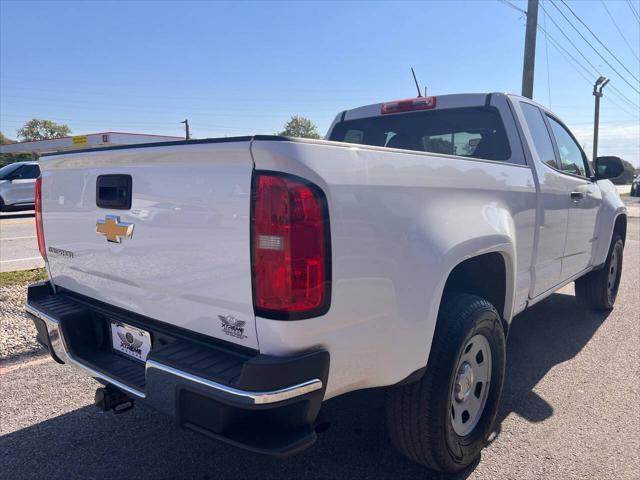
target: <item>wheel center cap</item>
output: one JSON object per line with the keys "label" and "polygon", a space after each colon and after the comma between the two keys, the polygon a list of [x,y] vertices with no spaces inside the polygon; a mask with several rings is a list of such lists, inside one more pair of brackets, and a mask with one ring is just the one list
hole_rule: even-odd
{"label": "wheel center cap", "polygon": [[460,402],[464,401],[469,395],[474,384],[474,379],[473,370],[469,363],[465,362],[461,366],[458,371],[456,378],[455,387],[455,399]]}

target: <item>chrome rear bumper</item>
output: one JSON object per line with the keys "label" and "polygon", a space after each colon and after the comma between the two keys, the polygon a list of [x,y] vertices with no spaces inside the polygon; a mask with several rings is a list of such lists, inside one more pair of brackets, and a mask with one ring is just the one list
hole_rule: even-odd
{"label": "chrome rear bumper", "polygon": [[[152,360],[147,360],[145,368],[147,383],[154,377],[176,377],[176,381],[171,383],[185,382],[214,391],[218,396],[222,396],[241,404],[256,405],[270,404],[289,400],[322,389],[324,383],[319,379],[314,379],[284,388],[267,391],[246,391],[227,386],[174,368]],[[66,344],[60,323],[56,320],[34,306],[28,303],[24,306],[26,312],[45,322],[50,341],[55,354],[62,362],[74,366],[95,379],[118,388],[135,398],[147,398],[146,392],[134,388],[123,383],[116,379],[94,369],[75,357]],[[159,375],[152,370],[160,371],[167,375]]]}

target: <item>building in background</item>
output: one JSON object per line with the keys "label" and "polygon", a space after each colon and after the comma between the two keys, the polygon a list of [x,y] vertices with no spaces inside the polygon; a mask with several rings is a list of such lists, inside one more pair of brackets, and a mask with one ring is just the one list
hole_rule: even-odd
{"label": "building in background", "polygon": [[83,135],[79,135],[46,140],[12,143],[13,144],[0,145],[0,154],[34,154],[37,156],[46,153],[82,149],[124,145],[128,145],[169,141],[184,140],[184,137],[132,133],[114,132],[105,132]]}

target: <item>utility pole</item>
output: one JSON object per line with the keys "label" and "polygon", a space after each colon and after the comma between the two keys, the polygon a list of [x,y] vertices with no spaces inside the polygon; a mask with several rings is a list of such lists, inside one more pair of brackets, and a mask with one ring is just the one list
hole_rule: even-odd
{"label": "utility pole", "polygon": [[595,162],[597,155],[598,143],[599,123],[599,119],[600,99],[603,95],[602,91],[604,87],[608,84],[610,80],[602,76],[600,76],[594,84],[593,93],[595,97],[594,129],[593,142],[593,152],[592,161]]}
{"label": "utility pole", "polygon": [[185,121],[179,122],[185,124],[185,136],[186,140],[190,140],[189,126],[188,119],[183,120]]}
{"label": "utility pole", "polygon": [[522,81],[522,96],[532,99],[533,95],[534,76],[536,39],[538,20],[538,0],[528,0],[526,31]]}

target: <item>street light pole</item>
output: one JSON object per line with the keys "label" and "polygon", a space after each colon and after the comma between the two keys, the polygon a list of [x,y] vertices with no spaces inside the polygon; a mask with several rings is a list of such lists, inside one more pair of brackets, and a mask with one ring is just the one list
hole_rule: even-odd
{"label": "street light pole", "polygon": [[608,84],[610,80],[602,76],[600,76],[594,84],[593,93],[595,97],[594,127],[593,142],[593,152],[592,161],[595,162],[597,156],[598,144],[599,122],[600,99],[603,95],[602,90]]}
{"label": "street light pole", "polygon": [[183,120],[185,121],[179,122],[185,124],[185,134],[186,140],[190,140],[189,126],[188,119]]}
{"label": "street light pole", "polygon": [[538,20],[538,0],[528,0],[526,31],[524,56],[522,80],[522,96],[532,99],[533,95],[534,76],[536,39]]}

